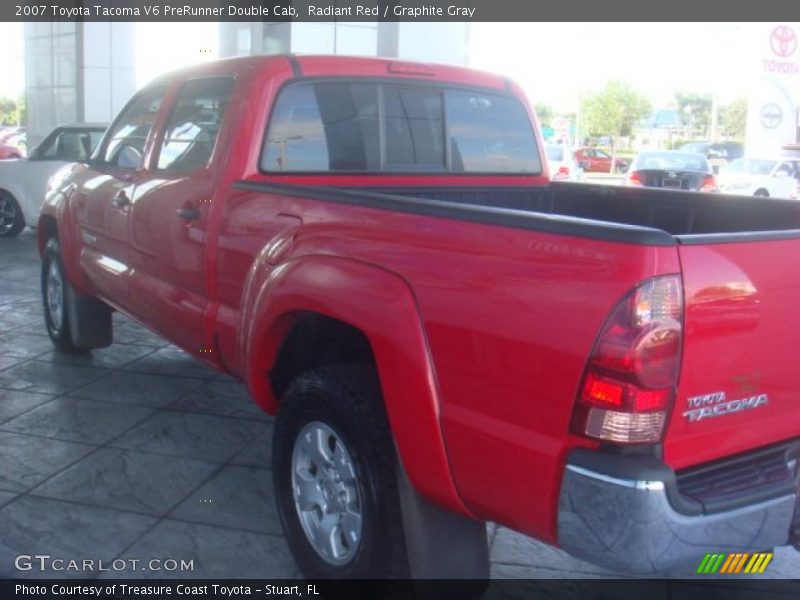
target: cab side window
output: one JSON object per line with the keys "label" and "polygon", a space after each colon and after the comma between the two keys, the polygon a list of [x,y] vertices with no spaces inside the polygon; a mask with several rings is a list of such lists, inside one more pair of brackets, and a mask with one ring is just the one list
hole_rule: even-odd
{"label": "cab side window", "polygon": [[160,109],[167,88],[166,84],[143,90],[131,101],[113,125],[101,155],[102,162],[119,168],[132,169],[139,168],[142,164],[146,142]]}
{"label": "cab side window", "polygon": [[205,167],[211,158],[233,86],[233,79],[229,77],[215,77],[189,80],[182,86],[166,127],[157,162],[157,170],[182,171],[190,171]]}

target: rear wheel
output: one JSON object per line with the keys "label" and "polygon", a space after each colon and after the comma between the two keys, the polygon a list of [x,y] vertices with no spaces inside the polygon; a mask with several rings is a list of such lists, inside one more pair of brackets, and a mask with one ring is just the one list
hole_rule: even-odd
{"label": "rear wheel", "polygon": [[18,202],[13,196],[6,192],[0,191],[0,237],[13,237],[19,234],[25,228],[25,220]]}
{"label": "rear wheel", "polygon": [[395,469],[395,451],[374,368],[358,365],[315,368],[298,377],[290,386],[283,399],[273,438],[273,473],[279,515],[293,555],[303,574],[310,578],[395,578],[409,575]]}
{"label": "rear wheel", "polygon": [[769,197],[769,192],[764,189],[760,189],[755,192],[754,196],[759,197]]}

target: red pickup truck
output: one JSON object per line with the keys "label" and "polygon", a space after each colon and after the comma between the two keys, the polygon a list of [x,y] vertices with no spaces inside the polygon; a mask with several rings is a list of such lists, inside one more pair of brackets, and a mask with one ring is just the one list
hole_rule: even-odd
{"label": "red pickup truck", "polygon": [[90,161],[65,168],[52,180],[38,229],[47,330],[61,351],[102,347],[112,343],[111,310],[123,311],[211,366],[243,379],[257,404],[276,416],[272,466],[280,517],[293,554],[304,573],[312,577],[487,577],[486,521],[495,521],[612,569],[643,573],[673,572],[713,551],[763,550],[800,541],[798,465],[800,447],[800,203],[549,182],[536,119],[518,86],[501,77],[459,68],[374,59],[278,56],[219,61],[160,78],[135,95],[108,130]]}

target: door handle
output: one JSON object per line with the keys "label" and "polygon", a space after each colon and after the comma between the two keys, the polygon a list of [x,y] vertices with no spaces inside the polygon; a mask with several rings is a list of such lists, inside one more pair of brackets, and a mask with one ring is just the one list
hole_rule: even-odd
{"label": "door handle", "polygon": [[121,189],[114,197],[112,201],[115,207],[122,209],[130,205],[130,200],[125,191]]}
{"label": "door handle", "polygon": [[178,216],[184,219],[192,220],[196,220],[200,217],[200,213],[197,209],[193,208],[181,208],[176,211]]}

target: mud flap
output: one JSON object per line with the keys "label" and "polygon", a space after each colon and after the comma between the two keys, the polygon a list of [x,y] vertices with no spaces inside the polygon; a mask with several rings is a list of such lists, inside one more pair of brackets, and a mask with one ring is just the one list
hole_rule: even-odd
{"label": "mud flap", "polygon": [[[436,598],[478,598],[487,588],[489,577],[489,556],[487,536],[485,523],[464,517],[431,504],[418,495],[413,488],[403,467],[398,461],[397,470],[398,488],[410,573],[413,579],[417,598],[432,600]],[[431,580],[449,580],[436,582]]]}
{"label": "mud flap", "polygon": [[101,301],[77,292],[68,284],[65,288],[65,302],[68,316],[71,338],[75,347],[82,350],[87,350],[106,347],[113,342],[112,325],[112,312],[109,306]]}

